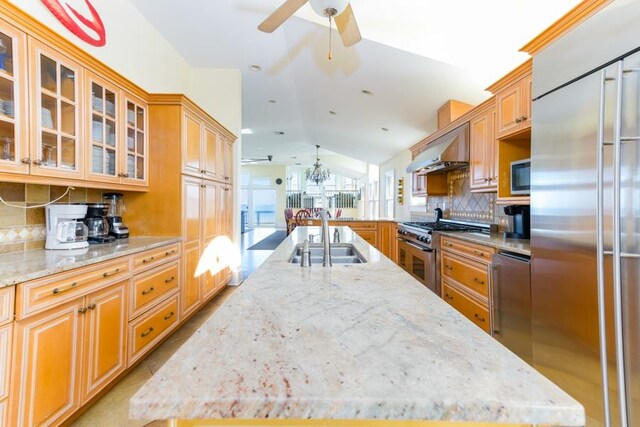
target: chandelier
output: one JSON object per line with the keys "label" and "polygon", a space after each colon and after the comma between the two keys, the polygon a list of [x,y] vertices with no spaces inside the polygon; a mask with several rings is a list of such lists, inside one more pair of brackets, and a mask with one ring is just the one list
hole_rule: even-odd
{"label": "chandelier", "polygon": [[306,171],[306,180],[315,183],[317,186],[329,179],[330,171],[329,169],[322,169],[318,153],[320,146],[316,144],[316,161],[312,168],[308,168]]}

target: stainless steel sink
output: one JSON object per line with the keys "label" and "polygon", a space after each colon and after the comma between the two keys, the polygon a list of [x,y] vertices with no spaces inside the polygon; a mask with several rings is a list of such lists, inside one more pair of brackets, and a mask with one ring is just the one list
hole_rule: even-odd
{"label": "stainless steel sink", "polygon": [[[330,248],[331,252],[331,259],[333,264],[355,264],[366,263],[366,261],[353,245],[348,243],[344,243],[342,244],[332,244]],[[321,265],[323,257],[323,246],[316,244],[309,246],[310,250],[311,260],[312,265]],[[303,244],[298,244],[293,251],[290,262],[300,264]]]}

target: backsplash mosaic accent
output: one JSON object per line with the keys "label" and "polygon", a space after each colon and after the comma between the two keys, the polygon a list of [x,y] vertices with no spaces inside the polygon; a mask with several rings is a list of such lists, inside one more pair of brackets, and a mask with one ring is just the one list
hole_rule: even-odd
{"label": "backsplash mosaic accent", "polygon": [[428,219],[434,220],[434,209],[439,207],[443,210],[445,218],[457,220],[497,224],[501,231],[508,229],[508,219],[503,210],[504,206],[495,204],[497,195],[495,192],[482,193],[471,193],[469,186],[469,168],[453,170],[447,174],[448,195],[444,196],[428,196],[426,204],[426,215]]}
{"label": "backsplash mosaic accent", "polygon": [[[25,207],[42,205],[58,198],[66,192],[68,187],[18,183],[0,182],[0,197],[6,202],[17,207],[10,207],[0,202],[0,253],[4,253],[44,248],[46,225],[44,206],[25,210]],[[56,203],[70,203],[101,202],[103,190],[97,189],[76,188]]]}

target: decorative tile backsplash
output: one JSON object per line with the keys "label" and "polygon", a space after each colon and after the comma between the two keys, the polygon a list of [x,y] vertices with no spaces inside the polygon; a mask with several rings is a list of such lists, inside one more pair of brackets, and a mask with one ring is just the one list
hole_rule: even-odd
{"label": "decorative tile backsplash", "polygon": [[[32,207],[44,204],[59,198],[67,191],[67,187],[17,183],[0,182],[0,198],[12,206],[8,206],[0,201],[0,253],[5,253],[33,249],[44,248],[46,224],[44,207]],[[56,203],[102,202],[102,190],[98,189],[74,188]]]}
{"label": "decorative tile backsplash", "polygon": [[508,226],[508,217],[504,214],[503,206],[495,204],[497,195],[495,192],[481,193],[472,193],[470,190],[469,168],[450,171],[447,176],[448,194],[445,196],[428,196],[426,206],[426,217],[432,220],[434,216],[434,209],[439,207],[443,210],[445,218],[466,221],[489,223],[494,223],[498,225],[500,230],[505,230]]}

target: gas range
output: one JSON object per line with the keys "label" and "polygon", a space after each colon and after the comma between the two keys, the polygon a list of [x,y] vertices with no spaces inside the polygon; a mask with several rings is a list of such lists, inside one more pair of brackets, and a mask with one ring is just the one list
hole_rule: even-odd
{"label": "gas range", "polygon": [[406,222],[398,224],[398,235],[407,240],[412,241],[420,246],[430,249],[432,248],[432,235],[433,231],[451,231],[474,232],[490,233],[492,224],[474,223],[462,221],[440,219],[435,222]]}

